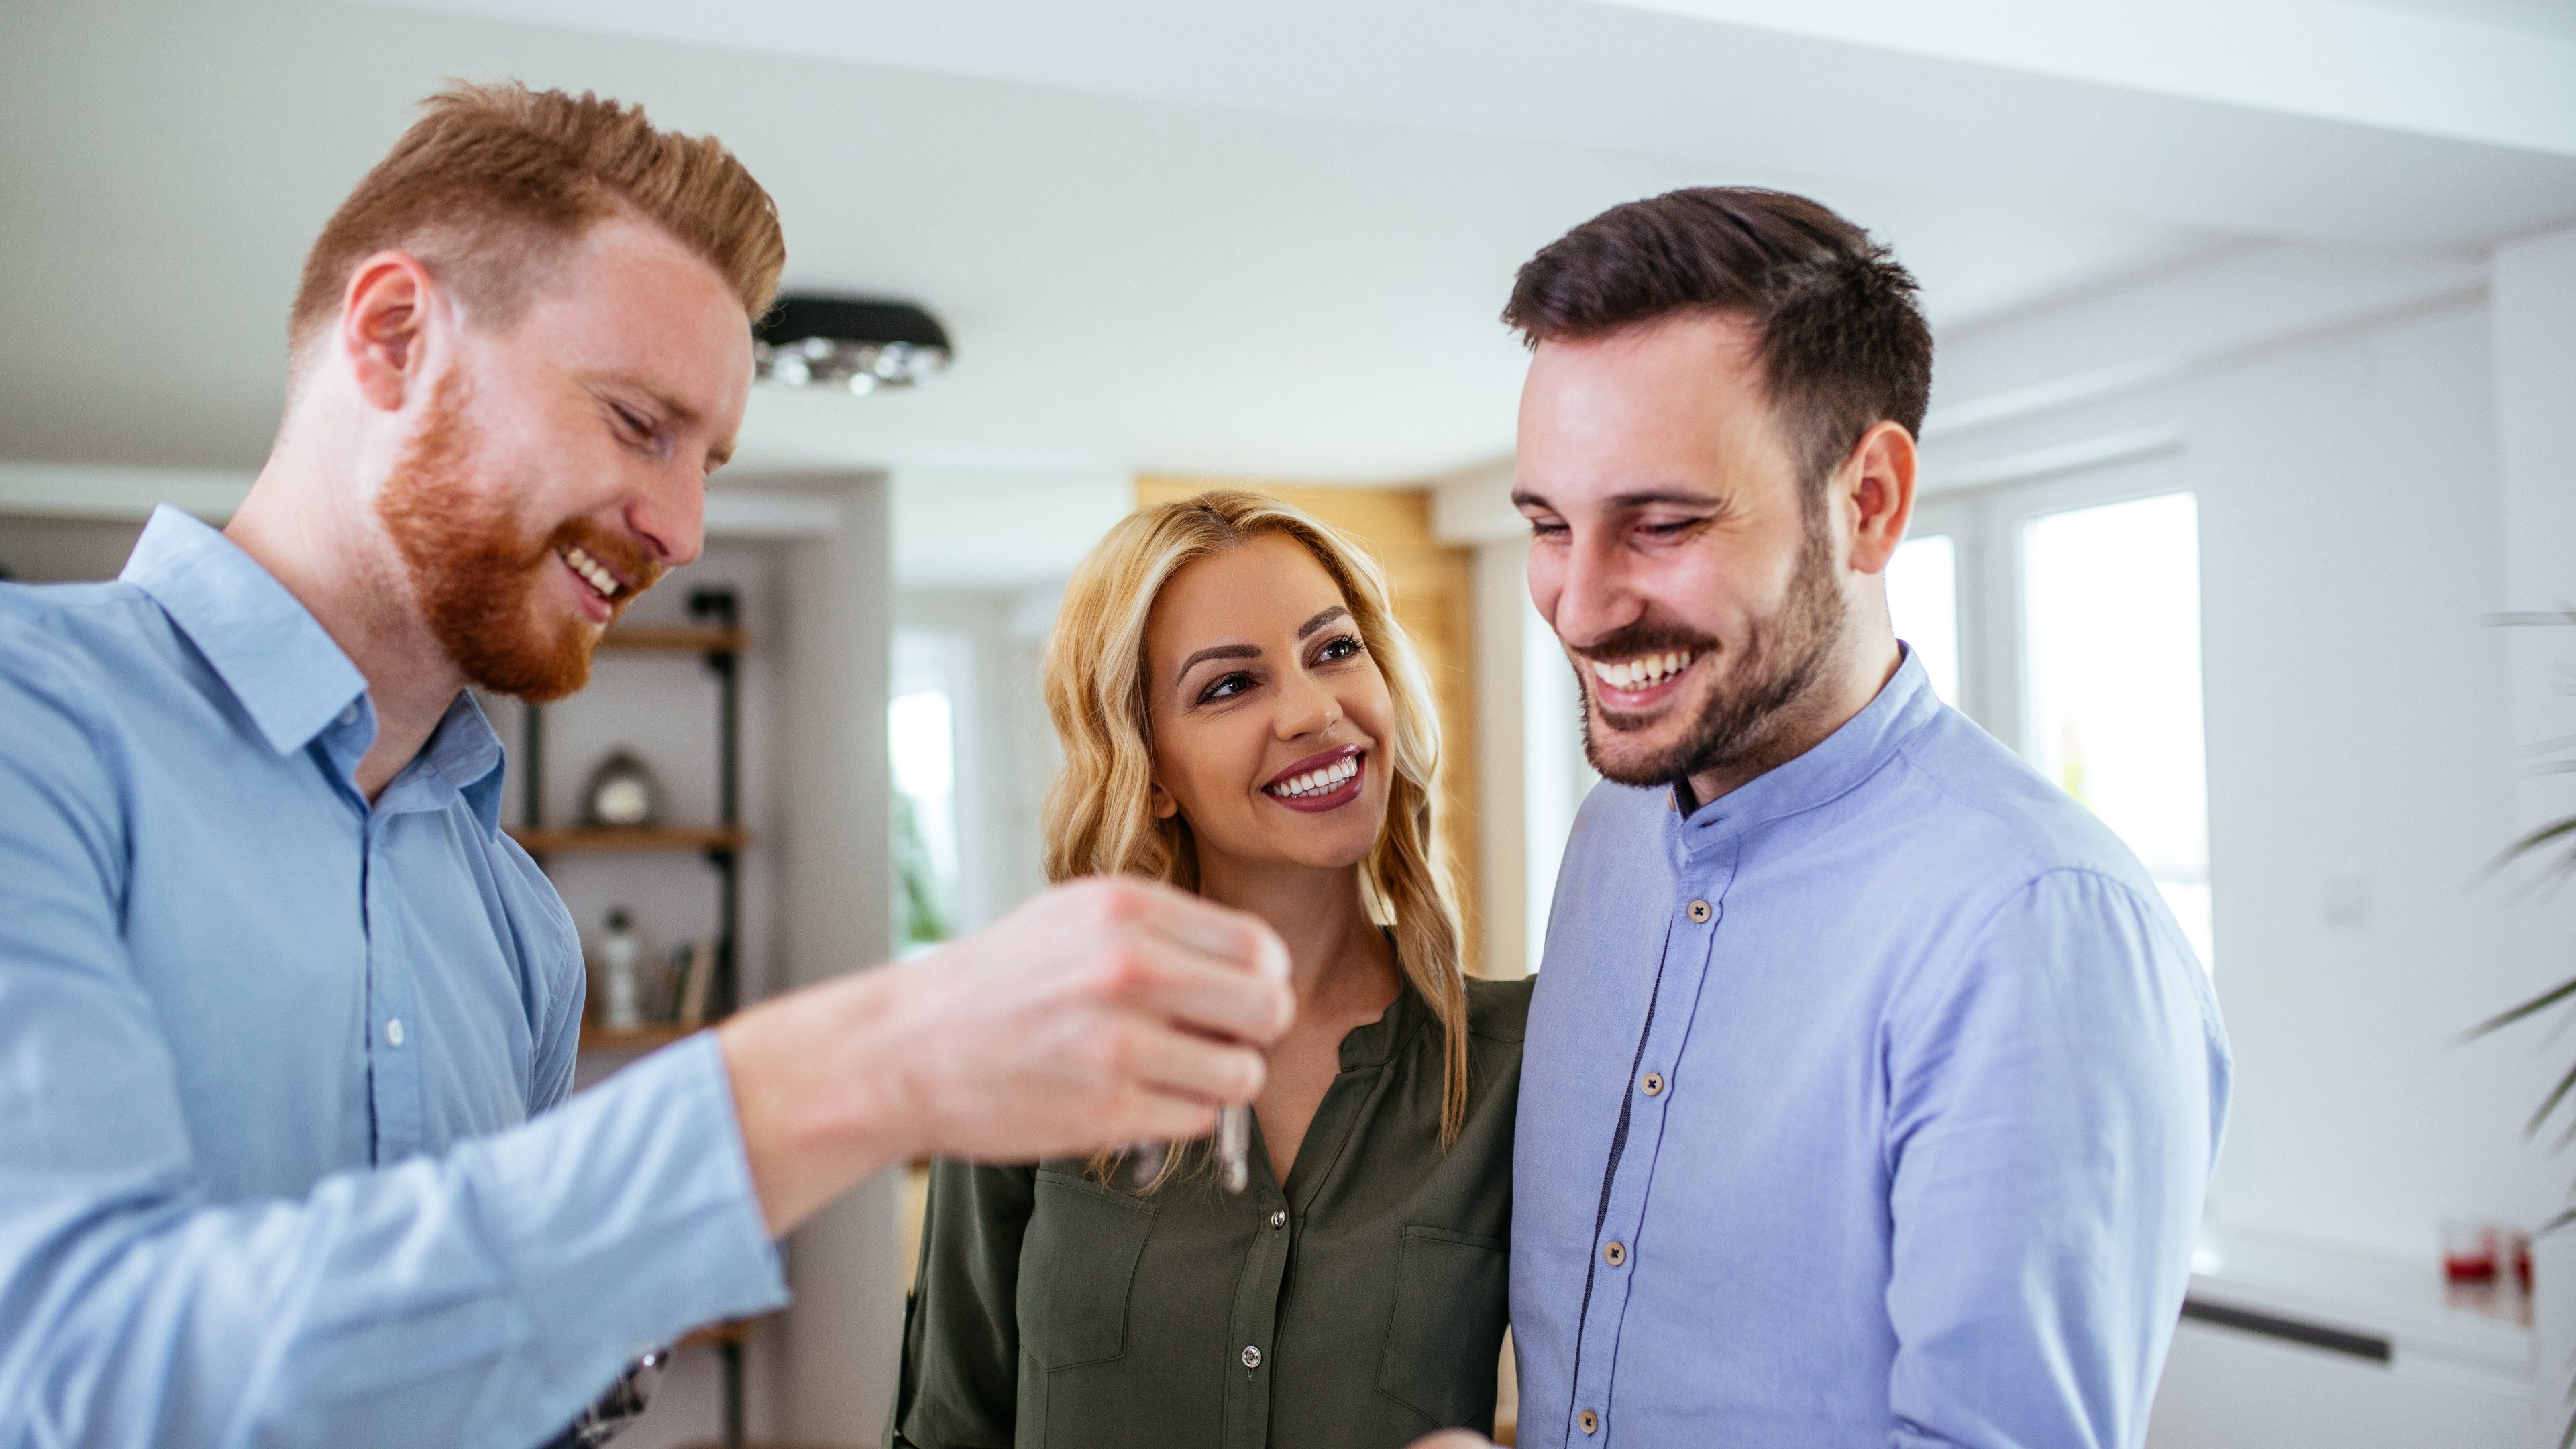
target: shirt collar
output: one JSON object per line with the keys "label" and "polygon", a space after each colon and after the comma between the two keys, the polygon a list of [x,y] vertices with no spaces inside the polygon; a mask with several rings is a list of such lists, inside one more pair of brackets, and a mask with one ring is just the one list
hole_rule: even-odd
{"label": "shirt collar", "polygon": [[1943,707],[1912,647],[1902,646],[1902,658],[1895,674],[1860,712],[1815,747],[1696,810],[1679,826],[1685,851],[1699,851],[1756,826],[1823,804],[1849,791],[1876,772],[1908,738]]}
{"label": "shirt collar", "polygon": [[155,510],[120,576],[156,601],[236,696],[273,749],[281,755],[303,747],[366,691],[364,677],[306,608],[273,575],[215,529],[166,503]]}
{"label": "shirt collar", "polygon": [[1346,1072],[1382,1066],[1399,1055],[1430,1016],[1430,1008],[1398,961],[1400,992],[1379,1019],[1356,1027],[1346,1033],[1339,1046],[1339,1070]]}
{"label": "shirt collar", "polygon": [[[157,507],[120,576],[158,602],[243,706],[272,748],[281,755],[303,748],[327,732],[326,751],[342,773],[352,770],[375,735],[375,723],[363,676],[307,609],[267,570],[216,530],[176,508]],[[389,802],[407,780],[434,773],[464,799],[488,832],[497,831],[504,753],[498,735],[470,694],[460,690],[419,755],[382,797]]]}
{"label": "shirt collar", "polygon": [[488,834],[497,834],[505,752],[497,733],[470,692],[460,691],[414,764],[414,768],[425,766],[440,775],[464,800]]}

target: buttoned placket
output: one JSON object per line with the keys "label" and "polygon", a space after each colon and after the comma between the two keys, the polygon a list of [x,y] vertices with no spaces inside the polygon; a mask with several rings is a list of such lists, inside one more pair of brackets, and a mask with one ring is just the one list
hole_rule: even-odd
{"label": "buttoned placket", "polygon": [[[1252,1129],[1253,1187],[1238,1203],[1256,1225],[1229,1319],[1235,1361],[1228,1366],[1221,1435],[1223,1449],[1266,1449],[1270,1442],[1271,1383],[1278,1352],[1276,1337],[1283,1296],[1300,1225],[1309,1213],[1330,1171],[1316,1170],[1299,1177],[1293,1196],[1277,1181],[1256,1115]],[[1393,1057],[1358,1061],[1352,1040],[1342,1043],[1341,1069],[1320,1101],[1299,1150],[1300,1159],[1323,1165],[1335,1162],[1384,1079]]]}
{"label": "buttoned placket", "polygon": [[1226,1370],[1222,1443],[1232,1449],[1258,1449],[1267,1444],[1271,1373],[1280,1303],[1292,1241],[1286,1197],[1274,1179],[1257,1135],[1255,1141],[1256,1178],[1254,1190],[1235,1206],[1255,1223],[1228,1322],[1234,1362]]}
{"label": "buttoned placket", "polygon": [[401,924],[400,894],[392,858],[397,831],[418,825],[417,812],[442,808],[449,788],[423,757],[413,760],[371,805],[355,785],[354,772],[375,734],[371,706],[362,698],[346,706],[322,735],[323,757],[358,816],[360,928],[364,945],[364,1025],[373,1162],[381,1167],[428,1150],[427,1089],[413,969]]}
{"label": "buttoned placket", "polygon": [[1668,842],[1677,866],[1661,967],[1625,1094],[1626,1132],[1608,1166],[1602,1211],[1592,1246],[1590,1281],[1578,1329],[1577,1370],[1565,1441],[1568,1446],[1606,1446],[1617,1425],[1612,1395],[1616,1358],[1632,1277],[1649,1266],[1653,1245],[1638,1240],[1670,1103],[1685,1084],[1677,1073],[1724,919],[1724,900],[1738,861],[1738,836],[1717,833],[1724,816],[1687,822],[1667,815]]}

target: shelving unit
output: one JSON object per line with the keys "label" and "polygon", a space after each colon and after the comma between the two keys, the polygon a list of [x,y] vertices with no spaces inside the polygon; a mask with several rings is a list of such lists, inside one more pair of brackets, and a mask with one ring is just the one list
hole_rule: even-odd
{"label": "shelving unit", "polygon": [[[749,839],[739,822],[739,658],[750,642],[739,626],[738,598],[729,588],[701,588],[690,593],[686,606],[697,627],[635,626],[612,629],[601,639],[600,651],[697,652],[718,682],[717,821],[713,827],[547,828],[544,824],[544,710],[534,704],[525,708],[521,749],[522,826],[511,834],[542,866],[549,855],[604,852],[700,852],[716,871],[719,891],[718,928],[708,998],[708,1021],[719,1021],[738,1005],[739,856]],[[666,1042],[657,1029],[615,1033],[585,1031],[584,1049],[632,1049]]]}
{"label": "shelving unit", "polygon": [[[532,704],[525,709],[519,760],[523,824],[511,834],[543,867],[551,856],[609,853],[690,852],[701,853],[716,874],[720,904],[707,1006],[707,1024],[721,1020],[739,1005],[738,964],[740,854],[750,841],[739,820],[740,657],[751,643],[739,624],[738,598],[730,588],[700,588],[687,597],[693,626],[626,626],[607,631],[598,647],[603,652],[697,653],[718,684],[717,819],[713,826],[593,827],[549,828],[544,824],[544,710]],[[744,1355],[750,1323],[734,1321],[709,1326],[685,1337],[678,1347],[711,1346],[720,1356],[723,1384],[722,1445],[740,1449],[745,1440]],[[584,1022],[580,1046],[583,1052],[640,1052],[671,1044],[689,1033],[673,1023],[615,1032]]]}

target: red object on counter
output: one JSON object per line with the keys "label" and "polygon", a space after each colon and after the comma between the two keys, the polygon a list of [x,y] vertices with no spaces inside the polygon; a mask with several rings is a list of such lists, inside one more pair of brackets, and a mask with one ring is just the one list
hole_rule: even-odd
{"label": "red object on counter", "polygon": [[2503,1235],[2490,1224],[2453,1221],[2444,1223],[2442,1229],[2444,1276],[2451,1282],[2491,1282],[2498,1276]]}

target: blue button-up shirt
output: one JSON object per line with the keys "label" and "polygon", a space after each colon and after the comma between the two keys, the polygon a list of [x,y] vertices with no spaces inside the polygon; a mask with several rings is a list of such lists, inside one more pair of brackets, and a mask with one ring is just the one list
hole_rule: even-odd
{"label": "blue button-up shirt", "polygon": [[2107,828],[1940,700],[1910,656],[1870,706],[1810,752],[1683,817],[1669,792],[1599,786],[1580,811],[1560,876],[1527,1038],[1516,1156],[1511,1302],[1522,1385],[1520,1444],[1637,1449],[1817,1449],[1821,1446],[2133,1446],[2139,1443],[2182,1293],[2227,1096],[2229,1061],[2209,981],[2145,872]]}
{"label": "blue button-up shirt", "polygon": [[784,1290],[743,1157],[720,1053],[703,1035],[567,1103],[584,988],[578,937],[560,901],[525,853],[496,828],[503,751],[479,709],[461,696],[418,757],[369,805],[352,778],[376,728],[362,675],[280,582],[211,529],[167,508],[155,515],[117,583],[0,589],[0,1445],[527,1446],[565,1425],[635,1352],[704,1321],[776,1306]]}

